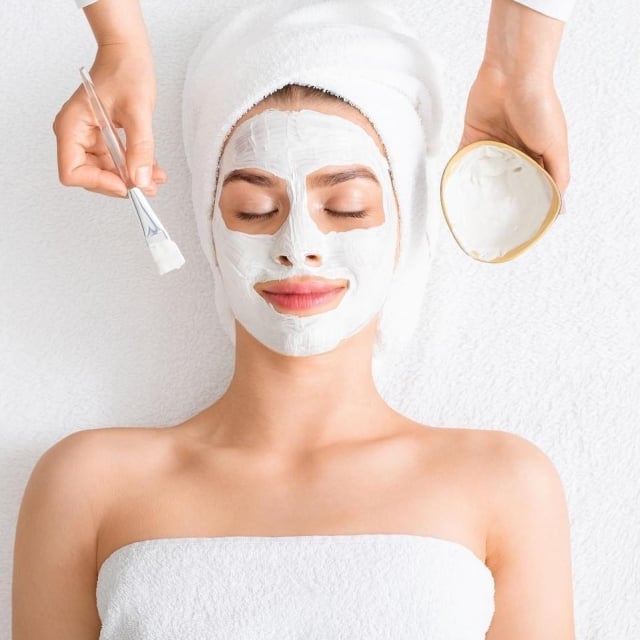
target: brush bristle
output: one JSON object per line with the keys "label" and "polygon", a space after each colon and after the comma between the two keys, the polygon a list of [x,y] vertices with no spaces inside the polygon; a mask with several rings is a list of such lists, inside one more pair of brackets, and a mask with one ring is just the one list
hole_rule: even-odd
{"label": "brush bristle", "polygon": [[158,269],[159,274],[162,275],[172,270],[180,268],[185,262],[185,260],[176,244],[172,240],[167,238],[159,242],[153,243],[149,245],[150,250]]}

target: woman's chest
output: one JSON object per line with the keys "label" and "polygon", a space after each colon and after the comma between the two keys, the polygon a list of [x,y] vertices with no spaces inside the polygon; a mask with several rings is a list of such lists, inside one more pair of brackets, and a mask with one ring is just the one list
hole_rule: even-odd
{"label": "woman's chest", "polygon": [[319,462],[299,460],[297,465],[258,462],[231,456],[219,456],[214,465],[192,459],[189,464],[168,469],[149,468],[148,473],[137,472],[128,478],[126,471],[115,478],[111,499],[106,495],[106,506],[98,537],[97,567],[115,550],[135,541],[159,538],[234,536],[288,536],[350,534],[404,533],[436,537],[457,542],[469,548],[480,559],[484,560],[485,547],[486,513],[483,507],[481,485],[452,462],[449,466],[443,460],[430,464],[414,453],[396,451],[394,455],[349,455]]}

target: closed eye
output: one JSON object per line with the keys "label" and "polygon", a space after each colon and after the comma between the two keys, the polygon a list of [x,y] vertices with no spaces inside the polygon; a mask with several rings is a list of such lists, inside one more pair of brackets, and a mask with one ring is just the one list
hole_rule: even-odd
{"label": "closed eye", "polygon": [[328,209],[325,209],[329,214],[338,217],[343,217],[362,218],[366,216],[366,211],[363,210],[359,211],[336,211]]}
{"label": "closed eye", "polygon": [[278,213],[278,209],[272,211],[260,214],[251,213],[247,212],[238,212],[235,217],[242,220],[268,219],[272,217]]}

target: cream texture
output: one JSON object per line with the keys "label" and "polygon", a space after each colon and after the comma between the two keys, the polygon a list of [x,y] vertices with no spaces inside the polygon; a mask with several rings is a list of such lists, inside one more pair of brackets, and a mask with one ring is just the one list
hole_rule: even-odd
{"label": "cream texture", "polygon": [[500,257],[534,237],[549,213],[553,197],[553,189],[548,179],[542,171],[518,154],[503,147],[492,145],[481,145],[463,155],[448,176],[443,192],[447,216],[455,236],[465,249],[475,257],[484,260],[491,260]]}
{"label": "cream texture", "polygon": [[489,568],[468,548],[455,542],[433,537],[399,534],[356,534],[256,537],[169,538],[134,542],[115,551],[100,567],[97,586],[97,606],[102,625],[99,640],[484,640],[494,612],[494,580]]}
{"label": "cream texture", "polygon": [[[232,170],[243,168],[261,169],[285,180],[289,203],[289,215],[275,234],[256,234],[227,229],[219,205],[223,189],[217,188],[213,218],[213,239],[225,295],[216,295],[216,304],[227,331],[233,336],[233,316],[261,342],[273,350],[286,355],[309,356],[332,350],[344,339],[353,335],[374,317],[382,306],[392,278],[396,248],[398,219],[387,162],[368,133],[358,125],[344,118],[311,110],[287,111],[268,109],[242,123],[232,134],[222,155],[218,186]],[[368,228],[322,233],[312,217],[308,207],[307,176],[327,166],[366,166],[372,170],[381,186],[385,219],[383,224]],[[303,317],[278,311],[255,290],[254,285],[261,282],[286,279],[299,276],[312,276],[330,279],[347,279],[348,287],[338,306],[328,311]],[[318,256],[321,264],[313,267],[304,260],[307,255]],[[291,264],[280,264],[279,256],[285,256]]]}
{"label": "cream texture", "polygon": [[182,266],[186,262],[175,242],[168,237],[158,242],[150,242],[148,246],[157,267],[159,275],[163,275]]}

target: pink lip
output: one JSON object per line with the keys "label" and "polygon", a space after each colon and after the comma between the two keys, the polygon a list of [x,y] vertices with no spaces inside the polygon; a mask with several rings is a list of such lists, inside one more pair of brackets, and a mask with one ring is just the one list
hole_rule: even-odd
{"label": "pink lip", "polygon": [[333,282],[314,279],[290,280],[271,283],[258,292],[275,306],[292,311],[309,309],[327,304],[334,300],[346,290],[347,286]]}

